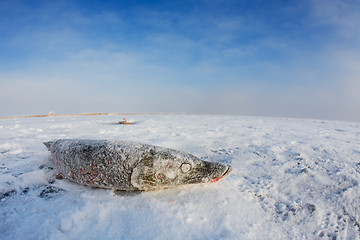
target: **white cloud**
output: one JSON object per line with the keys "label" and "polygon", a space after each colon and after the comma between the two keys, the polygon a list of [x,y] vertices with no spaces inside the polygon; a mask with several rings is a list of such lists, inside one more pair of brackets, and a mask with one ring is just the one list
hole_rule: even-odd
{"label": "white cloud", "polygon": [[359,1],[355,0],[337,1],[339,0],[311,0],[312,8],[312,12],[314,19],[318,23],[332,28],[343,37],[359,37],[360,21],[360,14],[359,16],[360,6]]}

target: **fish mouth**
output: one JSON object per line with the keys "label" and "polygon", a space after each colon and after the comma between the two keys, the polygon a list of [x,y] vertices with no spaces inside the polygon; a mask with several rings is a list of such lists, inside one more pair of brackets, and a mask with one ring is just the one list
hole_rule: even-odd
{"label": "fish mouth", "polygon": [[217,182],[218,181],[223,178],[227,177],[232,171],[232,167],[228,166],[225,167],[227,167],[223,174],[219,177],[211,181],[211,183]]}
{"label": "fish mouth", "polygon": [[222,178],[224,178],[228,176],[228,174],[229,176],[232,171],[232,167],[231,166],[227,166],[227,170],[223,173]]}

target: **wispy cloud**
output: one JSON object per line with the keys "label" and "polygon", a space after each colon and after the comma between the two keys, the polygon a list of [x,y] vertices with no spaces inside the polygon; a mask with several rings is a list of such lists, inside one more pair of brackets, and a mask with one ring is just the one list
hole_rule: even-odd
{"label": "wispy cloud", "polygon": [[109,111],[157,111],[200,113],[307,117],[360,120],[360,110],[356,107],[360,104],[358,79],[360,62],[358,39],[360,38],[359,17],[360,4],[355,1],[308,1],[280,4],[265,2],[208,1],[141,4],[103,4],[62,1],[55,3],[45,1],[33,6],[21,1],[4,4],[0,9],[2,14],[0,27],[4,37],[0,41],[3,54],[0,58],[0,102],[9,102],[2,110],[2,115],[55,111],[62,112]]}

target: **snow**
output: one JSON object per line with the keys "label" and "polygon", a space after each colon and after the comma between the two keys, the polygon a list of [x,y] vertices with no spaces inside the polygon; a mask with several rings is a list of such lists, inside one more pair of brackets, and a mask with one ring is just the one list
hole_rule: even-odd
{"label": "snow", "polygon": [[[0,239],[192,239],[360,239],[360,123],[299,119],[230,116],[149,115],[127,116],[127,121],[137,123],[133,125],[120,125],[121,116],[73,116],[0,120]],[[134,141],[171,148],[191,153],[205,160],[232,165],[233,171],[227,178],[211,184],[149,192],[130,193],[90,188],[55,178],[55,171],[49,160],[49,153],[42,142],[61,138],[101,139]]]}

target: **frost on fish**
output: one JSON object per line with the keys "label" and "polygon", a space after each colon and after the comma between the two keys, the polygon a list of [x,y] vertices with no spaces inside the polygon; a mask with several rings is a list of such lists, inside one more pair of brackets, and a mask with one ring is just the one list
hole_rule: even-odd
{"label": "frost on fish", "polygon": [[204,161],[190,154],[170,149],[149,145],[134,142],[118,141],[94,140],[61,139],[56,141],[44,143],[52,155],[52,159],[60,172],[64,177],[82,185],[128,191],[145,190],[144,191],[168,188],[184,185],[215,182],[231,173],[231,168],[223,164]]}

